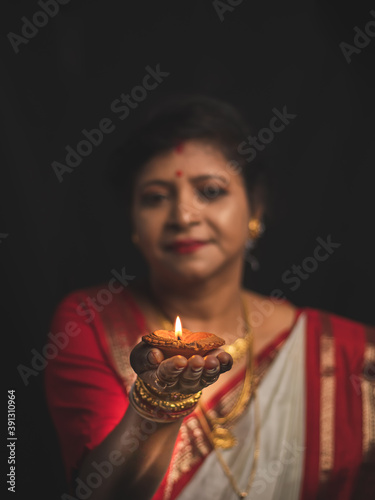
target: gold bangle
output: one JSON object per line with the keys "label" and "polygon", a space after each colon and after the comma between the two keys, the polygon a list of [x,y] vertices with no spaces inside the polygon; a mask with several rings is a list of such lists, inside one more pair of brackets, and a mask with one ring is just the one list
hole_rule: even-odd
{"label": "gold bangle", "polygon": [[[151,392],[152,388],[141,379],[137,378],[130,392],[129,399],[132,406],[138,414],[147,419],[162,423],[179,419],[188,415],[194,410],[197,405],[202,393],[201,391],[195,394],[184,395],[179,393],[163,394],[159,397]],[[166,399],[161,399],[162,396]]]}
{"label": "gold bangle", "polygon": [[[136,391],[140,398],[151,406],[161,408],[167,411],[176,411],[188,409],[196,405],[202,394],[201,390],[197,393],[184,396],[183,394],[177,393],[165,394],[158,396],[157,394],[153,394],[152,390],[149,385],[144,383],[143,379],[137,378],[135,385]],[[166,399],[160,399],[162,395]]]}
{"label": "gold bangle", "polygon": [[180,419],[190,414],[196,405],[193,408],[183,411],[168,412],[159,408],[154,409],[149,407],[143,403],[141,399],[135,390],[135,387],[133,386],[130,392],[129,397],[129,401],[134,410],[141,416],[146,419],[152,421],[159,423],[166,423]]}
{"label": "gold bangle", "polygon": [[147,420],[158,423],[168,423],[168,420],[155,417],[148,412],[141,408],[137,402],[136,404],[134,397],[133,388],[132,388],[129,395],[129,400],[130,404],[135,411],[139,415]]}

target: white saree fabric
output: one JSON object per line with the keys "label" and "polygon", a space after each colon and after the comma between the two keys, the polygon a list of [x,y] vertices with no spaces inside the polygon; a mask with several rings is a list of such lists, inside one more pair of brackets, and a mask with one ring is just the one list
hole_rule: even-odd
{"label": "white saree fabric", "polygon": [[[293,329],[258,387],[257,395],[259,406],[259,417],[260,425],[259,446],[260,450],[255,477],[247,499],[268,500],[298,500],[302,484],[305,441],[305,348],[306,317],[302,312]],[[177,500],[235,500],[239,497],[234,491],[214,452],[211,452],[190,481],[180,494]],[[241,492],[246,490],[254,457],[254,399],[233,429],[238,441],[236,446],[228,450],[221,450],[222,456],[229,467]]]}

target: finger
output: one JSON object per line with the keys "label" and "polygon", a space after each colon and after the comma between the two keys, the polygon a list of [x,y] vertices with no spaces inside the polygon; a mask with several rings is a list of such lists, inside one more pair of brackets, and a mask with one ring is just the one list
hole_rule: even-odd
{"label": "finger", "polygon": [[160,390],[167,390],[172,388],[176,386],[179,380],[179,376],[186,367],[188,363],[187,359],[182,356],[178,355],[170,358],[164,361],[158,366],[157,370],[153,372],[153,385]]}
{"label": "finger", "polygon": [[209,352],[209,353],[206,357],[206,358],[214,356],[218,359],[221,366],[221,370],[220,368],[221,373],[224,373],[232,368],[233,364],[233,359],[231,355],[222,349],[219,348]]}
{"label": "finger", "polygon": [[188,359],[188,365],[182,373],[179,381],[180,385],[180,389],[184,392],[190,393],[197,392],[200,388],[200,381],[201,375],[203,371],[205,361],[201,356],[195,355]]}
{"label": "finger", "polygon": [[233,360],[232,356],[224,351],[217,355],[217,358],[220,364],[220,373],[224,373],[228,371],[232,368],[233,364]]}
{"label": "finger", "polygon": [[146,371],[153,370],[164,360],[164,355],[159,349],[152,347],[148,345],[142,341],[134,347],[130,355],[130,362],[133,369],[138,375]]}
{"label": "finger", "polygon": [[204,367],[207,371],[208,370],[219,367],[220,365],[220,363],[217,357],[218,356],[212,355],[214,354],[210,354],[204,357]]}
{"label": "finger", "polygon": [[201,377],[201,383],[204,388],[210,385],[218,380],[220,373],[220,363],[217,357],[213,355],[209,355],[205,357],[205,363],[203,371]]}

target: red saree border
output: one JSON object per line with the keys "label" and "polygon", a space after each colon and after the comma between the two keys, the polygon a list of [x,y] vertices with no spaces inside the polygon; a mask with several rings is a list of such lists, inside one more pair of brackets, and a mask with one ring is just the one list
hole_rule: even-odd
{"label": "red saree border", "polygon": [[351,498],[357,473],[362,462],[362,437],[363,433],[362,424],[362,401],[361,394],[357,392],[355,386],[350,382],[352,377],[358,377],[362,374],[366,340],[365,336],[364,327],[352,329],[349,322],[347,328],[342,319],[337,319],[332,322],[336,348],[336,372],[337,388],[334,402],[336,411],[335,418],[335,442],[333,475],[330,499],[334,492],[340,492],[340,499],[347,500]]}
{"label": "red saree border", "polygon": [[362,379],[366,342],[365,327],[348,319],[329,313],[309,309],[310,320],[308,324],[306,342],[306,448],[303,483],[300,499],[304,500],[340,498],[340,500],[347,500],[361,497],[353,496],[356,481],[363,457],[362,424],[363,420],[361,384],[352,383]]}
{"label": "red saree border", "polygon": [[362,427],[363,431],[362,442],[363,461],[357,475],[353,495],[351,500],[357,500],[375,498],[375,328],[366,325],[365,330],[366,344],[363,363],[363,370],[360,377],[352,377],[351,381],[358,395],[362,400]]}
{"label": "red saree border", "polygon": [[319,481],[319,465],[320,443],[316,437],[320,435],[320,373],[319,369],[320,363],[320,324],[318,312],[311,309],[306,309],[308,316],[306,336],[306,349],[305,353],[306,367],[306,398],[305,402],[306,414],[305,447],[306,451],[304,461],[303,482],[301,492],[301,500],[315,500],[317,493]]}

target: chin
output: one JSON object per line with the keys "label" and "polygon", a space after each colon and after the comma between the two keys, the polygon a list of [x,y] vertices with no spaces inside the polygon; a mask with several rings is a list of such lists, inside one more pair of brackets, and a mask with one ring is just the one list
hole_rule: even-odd
{"label": "chin", "polygon": [[173,265],[170,261],[159,267],[163,270],[161,275],[170,282],[181,284],[185,284],[185,285],[203,282],[209,279],[220,267],[218,264],[217,266],[212,262],[201,261],[181,263]]}

